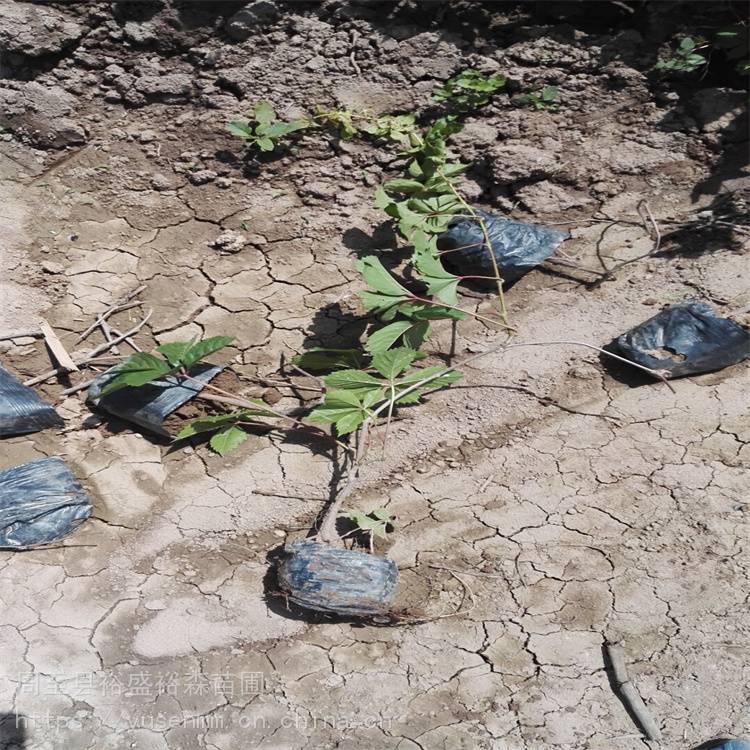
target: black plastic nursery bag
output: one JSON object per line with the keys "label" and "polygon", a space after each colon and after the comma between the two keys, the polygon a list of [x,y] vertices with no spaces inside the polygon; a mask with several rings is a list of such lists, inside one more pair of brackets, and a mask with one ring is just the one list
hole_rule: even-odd
{"label": "black plastic nursery bag", "polygon": [[[496,263],[504,280],[509,283],[517,279],[552,255],[562,242],[570,237],[569,232],[502,218],[477,210],[475,214],[484,221]],[[445,266],[462,275],[494,276],[494,270],[480,223],[470,216],[461,216],[452,220],[447,230],[438,237],[438,249]]]}
{"label": "black plastic nursery bag", "polygon": [[137,388],[126,387],[100,398],[100,391],[116,373],[113,369],[105,372],[94,381],[88,391],[88,400],[97,407],[125,420],[132,422],[150,431],[165,437],[171,437],[162,424],[168,415],[196,396],[210,380],[224,368],[205,364],[198,364],[191,369],[191,376],[195,380],[188,380],[177,375],[173,375]]}
{"label": "black plastic nursery bag", "polygon": [[72,533],[79,524],[92,514],[91,500],[60,457],[50,457],[22,464],[0,472],[0,548],[22,549],[57,541]]}
{"label": "black plastic nursery bag", "polygon": [[308,609],[346,616],[367,616],[388,614],[395,591],[398,572],[395,564],[386,557],[340,548],[310,540],[299,540],[286,545],[285,558],[278,567],[278,579],[282,592],[297,605]]}
{"label": "black plastic nursery bag", "polygon": [[625,357],[641,365],[664,372],[665,376],[670,378],[718,370],[741,361],[750,355],[750,332],[732,320],[718,317],[708,304],[696,301],[685,301],[666,308],[653,317],[622,335],[615,342]]}
{"label": "black plastic nursery bag", "polygon": [[41,399],[34,390],[24,385],[0,365],[0,436],[5,436],[35,432],[51,427],[58,427],[64,424],[63,420],[56,412],[53,407]]}

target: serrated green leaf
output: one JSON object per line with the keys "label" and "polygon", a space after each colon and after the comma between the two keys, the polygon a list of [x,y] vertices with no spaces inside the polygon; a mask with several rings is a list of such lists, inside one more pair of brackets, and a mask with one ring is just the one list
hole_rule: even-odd
{"label": "serrated green leaf", "polygon": [[194,420],[182,428],[174,439],[179,440],[194,436],[200,433],[215,431],[229,424],[233,424],[242,417],[241,411],[228,414],[206,416]]}
{"label": "serrated green leaf", "polygon": [[393,525],[395,520],[386,508],[379,508],[367,513],[360,511],[354,511],[345,516],[355,524],[358,530],[366,531],[376,536],[383,538],[387,537],[387,527]]}
{"label": "serrated green leaf", "polygon": [[269,152],[274,150],[274,142],[269,138],[264,137],[256,139],[256,144],[261,151],[265,152]]}
{"label": "serrated green leaf", "polygon": [[429,333],[429,323],[426,321],[416,321],[409,330],[404,333],[403,338],[403,343],[408,347],[415,350],[419,349],[427,338]]}
{"label": "serrated green leaf", "polygon": [[461,279],[445,270],[438,258],[427,250],[421,250],[414,253],[414,264],[420,277],[427,285],[429,294],[436,297],[447,305],[457,305],[457,287]]}
{"label": "serrated green leaf", "polygon": [[170,342],[156,347],[156,351],[164,355],[172,367],[177,367],[181,364],[186,353],[190,350],[193,345],[193,342]]}
{"label": "serrated green leaf", "polygon": [[264,416],[262,417],[276,416],[272,413],[262,408],[264,404],[258,401],[260,408],[256,410],[252,409],[246,409],[224,414],[204,416],[194,420],[182,428],[175,438],[175,440],[180,440],[203,433],[216,431],[222,429],[227,426],[235,424],[240,421],[249,421],[255,417]]}
{"label": "serrated green leaf", "polygon": [[221,430],[213,435],[209,441],[210,448],[221,456],[224,456],[235,449],[246,440],[248,436],[246,432],[238,427],[232,425]]}
{"label": "serrated green leaf", "polygon": [[272,123],[276,120],[276,112],[269,102],[264,100],[257,103],[254,110],[255,120],[262,125],[268,125]]}
{"label": "serrated green leaf", "polygon": [[384,186],[379,186],[376,190],[374,198],[374,203],[375,207],[385,211],[392,203],[392,200],[385,191]]}
{"label": "serrated green leaf", "polygon": [[369,336],[365,345],[365,349],[371,354],[375,354],[386,351],[395,343],[395,341],[412,329],[415,325],[410,321],[397,321],[386,326],[380,329]]}
{"label": "serrated green leaf", "polygon": [[382,381],[366,372],[361,370],[343,370],[329,374],[323,378],[327,388],[333,391],[345,391],[354,393],[358,395],[377,389],[381,389],[383,385]]}
{"label": "serrated green leaf", "polygon": [[253,130],[248,123],[240,121],[231,121],[226,123],[225,128],[231,133],[244,139],[249,139],[254,138],[254,134]]}
{"label": "serrated green leaf", "polygon": [[367,416],[367,412],[355,393],[348,391],[337,391],[333,390],[326,393],[324,403],[312,411],[308,417],[311,422],[331,423],[336,425],[337,434],[343,435],[353,431],[362,423]]}
{"label": "serrated green leaf", "polygon": [[402,347],[378,353],[372,357],[372,366],[387,380],[392,381],[414,362],[417,352],[406,347]]}
{"label": "serrated green leaf", "polygon": [[679,45],[679,49],[685,52],[688,52],[694,49],[696,45],[695,41],[691,37],[686,37],[681,41]]}
{"label": "serrated green leaf", "polygon": [[454,163],[448,163],[443,166],[442,171],[445,177],[452,177],[464,172],[468,169],[469,165],[460,163],[459,161]]}
{"label": "serrated green leaf", "polygon": [[100,396],[104,396],[126,387],[138,387],[165,376],[174,371],[165,360],[145,352],[137,352],[131,356],[117,367],[117,374],[102,388]]}
{"label": "serrated green leaf", "polygon": [[[373,289],[380,295],[384,295],[390,298],[389,305],[412,297],[411,293],[404,287],[385,269],[380,261],[373,256],[367,256],[356,263],[356,268],[361,274],[366,284]],[[381,307],[381,302],[368,308]],[[368,305],[363,295],[363,302]]]}
{"label": "serrated green leaf", "polygon": [[302,120],[297,120],[290,122],[275,122],[268,126],[261,129],[259,127],[259,135],[264,136],[271,139],[278,138],[291,133],[308,127],[308,123]]}
{"label": "serrated green leaf", "polygon": [[181,361],[184,366],[189,368],[205,357],[225,347],[234,341],[234,337],[228,336],[214,336],[197,342],[191,345],[187,351],[182,356]]}

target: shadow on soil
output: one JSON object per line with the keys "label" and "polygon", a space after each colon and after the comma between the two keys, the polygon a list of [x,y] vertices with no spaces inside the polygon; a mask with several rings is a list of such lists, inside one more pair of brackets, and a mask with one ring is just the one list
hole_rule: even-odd
{"label": "shadow on soil", "polygon": [[26,723],[29,719],[22,714],[12,713],[0,713],[0,750],[22,750],[28,746],[27,742]]}

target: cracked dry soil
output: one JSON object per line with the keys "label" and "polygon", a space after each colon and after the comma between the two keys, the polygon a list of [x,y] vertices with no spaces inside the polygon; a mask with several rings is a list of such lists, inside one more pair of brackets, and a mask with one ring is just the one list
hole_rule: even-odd
{"label": "cracked dry soil", "polygon": [[[104,422],[54,379],[39,387],[67,420],[67,429],[2,441],[0,469],[46,455],[63,455],[93,496],[95,516],[62,546],[0,556],[0,747],[197,750],[342,748],[632,750],[649,748],[611,687],[601,651],[605,640],[623,641],[631,676],[663,731],[663,748],[686,750],[714,737],[750,734],[748,584],[748,364],[674,382],[674,391],[609,370],[590,351],[553,348],[516,350],[485,359],[458,385],[401,414],[382,455],[377,447],[353,506],[388,506],[399,521],[388,553],[400,568],[399,604],[453,616],[410,627],[382,628],[299,617],[267,597],[268,552],[307,529],[327,497],[332,468],[325,447],[257,435],[224,460],[199,447],[175,451],[117,421]],[[395,246],[371,200],[375,185],[399,172],[392,152],[314,132],[267,158],[246,157],[222,124],[267,97],[288,117],[319,102],[386,112],[425,110],[437,84],[467,65],[508,74],[512,93],[554,83],[563,97],[557,111],[518,108],[502,93],[454,138],[454,153],[475,165],[465,182],[466,195],[483,208],[542,223],[569,222],[573,237],[562,250],[586,268],[642,256],[654,244],[635,216],[638,202],[646,198],[665,235],[662,253],[625,267],[599,286],[585,272],[536,270],[507,292],[512,319],[523,340],[577,339],[602,344],[677,299],[701,295],[727,314],[750,306],[746,234],[702,220],[685,231],[667,224],[747,197],[741,81],[710,72],[705,79],[660,79],[649,72],[659,49],[684,23],[685,4],[667,3],[252,3],[267,9],[252,22],[227,24],[242,2],[21,3],[2,0],[2,248],[0,331],[19,330],[44,314],[67,345],[118,297],[142,284],[153,317],[135,339],[143,347],[196,335],[235,334],[232,364],[252,395],[279,398],[276,390],[251,384],[276,375],[280,361],[310,345],[343,345],[361,336],[354,257]],[[38,340],[0,343],[3,362],[26,378],[51,366]],[[480,351],[499,335],[475,322],[460,325],[457,352]],[[240,252],[224,253],[215,242],[227,229],[242,235]],[[140,318],[137,308],[115,315],[111,324],[123,331]],[[464,297],[466,307],[491,311],[492,297]],[[431,343],[435,353],[448,350],[451,331],[442,329]],[[624,218],[633,223],[591,223],[594,215]],[[711,13],[734,12],[722,2]]]}

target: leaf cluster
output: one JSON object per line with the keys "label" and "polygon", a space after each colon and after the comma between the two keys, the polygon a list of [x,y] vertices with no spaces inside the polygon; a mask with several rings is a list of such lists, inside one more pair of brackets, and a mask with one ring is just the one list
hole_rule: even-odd
{"label": "leaf cluster", "polygon": [[240,121],[230,121],[225,125],[228,131],[244,140],[250,145],[257,147],[260,151],[269,152],[274,150],[277,140],[293,132],[308,128],[312,125],[308,119],[299,119],[288,122],[280,121],[277,116],[276,112],[270,103],[266,101],[260,101],[254,108],[252,120],[248,122]]}
{"label": "leaf cluster", "polygon": [[162,355],[161,357],[145,352],[137,352],[126,359],[113,370],[112,376],[101,390],[102,397],[126,387],[139,387],[176,373],[189,374],[191,370],[199,361],[230,344],[235,338],[224,336],[215,336],[203,340],[186,342],[172,342],[158,346],[155,351]]}
{"label": "leaf cluster", "polygon": [[505,76],[499,74],[491,75],[485,75],[476,69],[470,68],[462,71],[452,77],[442,86],[435,91],[433,98],[437,101],[449,103],[460,111],[469,111],[485,105],[489,102],[493,94],[505,86],[507,80]]}
{"label": "leaf cluster", "polygon": [[707,58],[696,50],[706,49],[707,44],[704,39],[698,38],[685,37],[680,42],[677,48],[670,57],[659,59],[655,66],[655,70],[685,72],[692,72],[698,69],[707,63]]}
{"label": "leaf cluster", "polygon": [[371,541],[373,537],[386,538],[389,530],[395,527],[395,517],[385,508],[377,508],[366,513],[362,511],[354,511],[345,516],[356,525],[355,531],[361,531],[369,534]]}
{"label": "leaf cluster", "polygon": [[532,92],[518,97],[516,101],[519,105],[532,106],[537,110],[548,109],[556,109],[559,102],[559,90],[554,86],[544,86],[541,90]]}
{"label": "leaf cluster", "polygon": [[[413,363],[422,357],[419,352],[407,346],[403,346],[373,354],[369,366],[365,369],[349,369],[336,371],[323,378],[326,388],[324,403],[312,411],[309,416],[309,421],[335,425],[338,436],[354,432],[367,418],[374,419],[382,410],[382,406],[387,403],[390,412],[395,406],[417,404],[426,391],[447,386],[460,379],[461,374],[439,365],[420,368],[412,368]],[[429,383],[421,385],[421,380],[432,378]]]}

